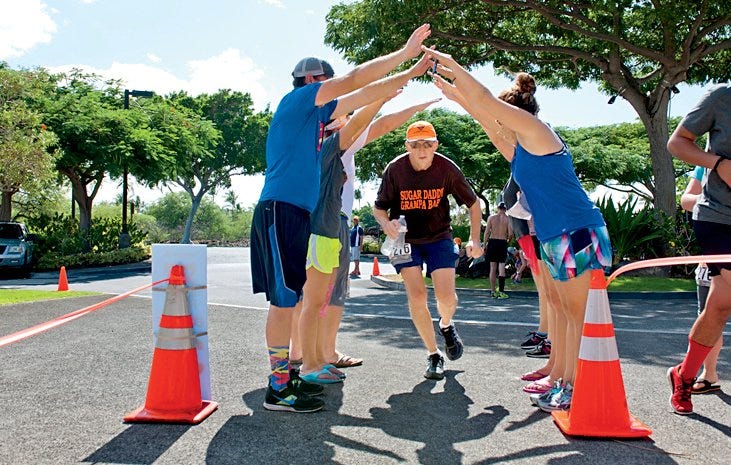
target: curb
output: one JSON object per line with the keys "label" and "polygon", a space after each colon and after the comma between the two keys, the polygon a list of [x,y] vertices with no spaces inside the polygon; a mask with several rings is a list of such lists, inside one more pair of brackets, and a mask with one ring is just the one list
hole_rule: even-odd
{"label": "curb", "polygon": [[[145,261],[118,265],[111,265],[95,267],[75,268],[67,268],[67,274],[71,274],[75,276],[93,275],[102,272],[113,270],[121,272],[151,272],[152,263],[150,259]],[[59,274],[58,270],[33,272],[30,277],[32,279],[57,278]]]}
{"label": "curb", "polygon": [[[633,300],[678,300],[697,299],[696,292],[688,291],[664,292],[637,291],[619,292],[608,292],[609,299],[618,300],[624,299]],[[371,276],[371,281],[385,288],[396,290],[404,290],[405,288],[402,282],[395,282],[383,279],[379,276]],[[482,295],[486,297],[490,297],[490,291],[485,289],[457,288],[458,293]],[[511,291],[510,294],[519,297],[538,297],[537,291]],[[433,286],[428,286],[428,288],[433,288]]]}

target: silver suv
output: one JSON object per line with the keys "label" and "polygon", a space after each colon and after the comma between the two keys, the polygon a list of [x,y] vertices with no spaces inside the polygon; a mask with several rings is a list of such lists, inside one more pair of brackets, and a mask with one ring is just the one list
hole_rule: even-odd
{"label": "silver suv", "polygon": [[0,270],[11,269],[18,270],[25,274],[29,273],[32,266],[32,256],[35,239],[35,235],[29,234],[25,225],[21,223],[13,222],[0,222]]}

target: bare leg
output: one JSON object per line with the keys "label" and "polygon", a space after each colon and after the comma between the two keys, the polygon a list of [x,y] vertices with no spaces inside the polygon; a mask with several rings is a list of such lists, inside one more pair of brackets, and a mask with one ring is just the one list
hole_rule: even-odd
{"label": "bare leg", "polygon": [[307,268],[307,279],[304,286],[303,293],[303,301],[302,310],[299,323],[299,330],[302,348],[302,353],[303,363],[301,369],[301,374],[305,374],[315,371],[320,370],[321,366],[318,362],[318,347],[319,343],[318,334],[318,323],[320,310],[325,303],[328,286],[331,279],[332,275],[323,273],[317,270],[313,267]]}
{"label": "bare leg", "polygon": [[327,312],[321,323],[322,337],[322,351],[324,355],[326,363],[333,363],[338,360],[337,347],[337,336],[341,321],[344,307],[331,305],[327,307]]}
{"label": "bare leg", "polygon": [[493,293],[496,292],[496,281],[497,267],[497,263],[495,262],[490,262],[490,269],[489,278],[491,290]]}
{"label": "bare leg", "polygon": [[292,309],[291,316],[291,328],[295,329],[291,331],[290,352],[290,360],[298,360],[302,359],[302,348],[299,329],[299,324],[302,307],[302,301],[300,301],[295,308]]}
{"label": "bare leg", "polygon": [[714,346],[721,334],[731,312],[731,270],[723,269],[721,275],[712,277],[711,284],[705,309],[697,319],[690,333],[690,338],[699,343],[706,346]]}
{"label": "bare leg", "polygon": [[546,374],[551,374],[555,362],[557,345],[554,341],[553,336],[556,330],[555,326],[556,322],[556,314],[560,305],[558,295],[547,268],[543,261],[539,261],[538,267],[539,272],[534,274],[534,279],[537,288],[539,300],[539,324],[538,331],[548,333],[548,338],[551,342],[551,352],[549,358],[544,366],[536,371]]}
{"label": "bare leg", "polygon": [[[723,336],[721,336],[704,360],[703,370],[698,378],[706,380],[712,383],[718,382],[719,378],[717,371],[717,363],[718,357],[723,346]],[[697,388],[702,386],[693,386]]]}
{"label": "bare leg", "polygon": [[298,303],[297,307],[292,308],[288,307],[284,308],[270,305],[266,323],[266,342],[268,347],[285,347],[289,345],[291,333],[292,313],[298,310],[302,306]]}
{"label": "bare leg", "polygon": [[566,382],[574,383],[574,376],[578,359],[579,349],[583,327],[591,275],[591,271],[587,270],[588,271],[579,276],[568,281],[555,281],[563,307],[567,316],[566,345],[565,361],[566,365],[565,372],[563,377]]}
{"label": "bare leg", "polygon": [[427,291],[423,280],[422,271],[419,267],[409,267],[401,269],[401,273],[407,293],[409,304],[409,308],[412,320],[428,352],[433,352],[437,351],[436,337],[433,324],[429,310],[427,306]]}
{"label": "bare leg", "polygon": [[432,271],[431,275],[434,286],[435,294],[437,302],[437,307],[444,327],[449,325],[456,311],[458,300],[455,289],[455,268],[443,268]]}

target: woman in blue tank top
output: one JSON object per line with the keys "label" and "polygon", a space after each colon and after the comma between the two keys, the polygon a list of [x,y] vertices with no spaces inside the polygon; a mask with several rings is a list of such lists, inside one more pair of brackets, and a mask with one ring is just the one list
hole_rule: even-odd
{"label": "woman in blue tank top", "polygon": [[574,171],[571,155],[560,137],[545,123],[537,118],[538,106],[534,96],[536,87],[533,77],[525,73],[518,73],[513,85],[496,96],[475,79],[450,56],[434,50],[422,47],[431,57],[439,62],[438,72],[450,80],[434,75],[435,83],[447,97],[459,103],[481,124],[495,146],[511,164],[511,171],[531,209],[537,235],[541,245],[541,254],[561,302],[560,309],[555,316],[555,330],[548,336],[552,341],[552,351],[558,351],[549,379],[556,382],[556,386],[535,400],[541,408],[547,410],[569,409],[591,275],[588,271],[594,269],[608,269],[611,265],[611,247],[603,218],[582,187]]}

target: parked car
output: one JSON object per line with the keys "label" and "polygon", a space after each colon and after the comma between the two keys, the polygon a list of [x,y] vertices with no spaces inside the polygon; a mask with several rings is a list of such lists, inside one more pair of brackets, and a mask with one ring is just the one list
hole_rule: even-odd
{"label": "parked car", "polygon": [[25,225],[17,222],[0,222],[0,270],[17,270],[24,274],[28,274],[32,267],[32,262],[34,245],[36,238],[34,234],[29,234]]}

